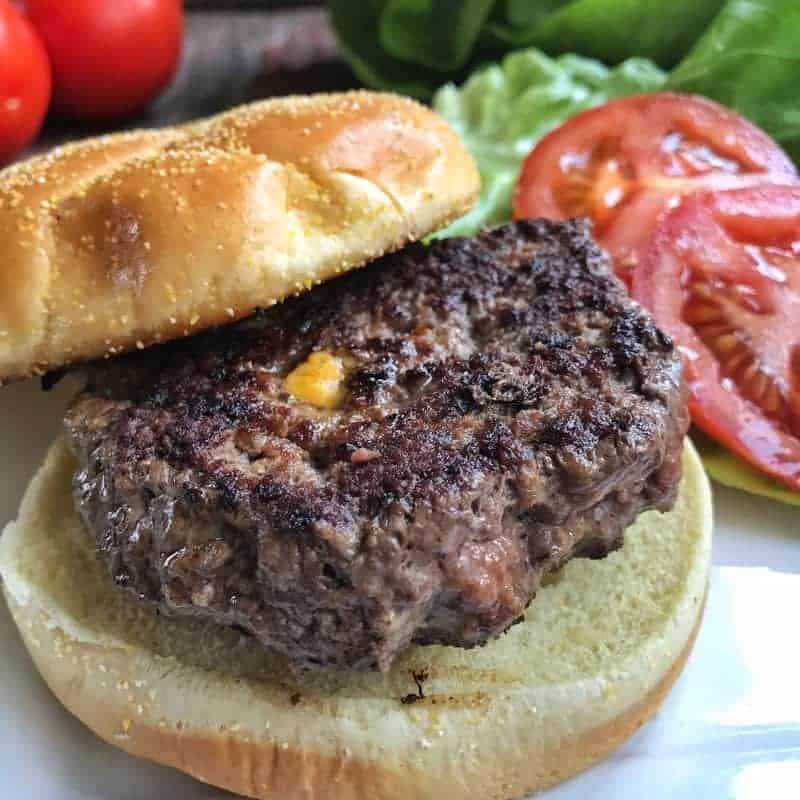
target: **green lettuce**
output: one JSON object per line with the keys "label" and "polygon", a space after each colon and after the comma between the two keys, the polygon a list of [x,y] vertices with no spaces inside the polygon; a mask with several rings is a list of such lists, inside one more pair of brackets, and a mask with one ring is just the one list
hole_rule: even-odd
{"label": "green lettuce", "polygon": [[442,88],[434,95],[433,106],[458,132],[478,163],[482,181],[481,193],[473,209],[445,230],[442,235],[466,235],[474,232],[483,225],[510,219],[512,193],[522,161],[538,139],[579,111],[618,96],[657,90],[664,85],[666,75],[650,62],[640,59],[629,59],[611,70],[598,61],[568,54],[554,59],[533,48],[508,55],[500,65],[491,65],[477,71],[460,89],[451,84]]}
{"label": "green lettuce", "polygon": [[718,444],[702,434],[693,433],[692,438],[710,476],[717,482],[726,486],[769,498],[792,505],[800,505],[800,492],[794,491],[759,472],[727,451]]}
{"label": "green lettuce", "polygon": [[[664,69],[671,69],[666,86],[677,91],[701,93],[733,108],[761,126],[796,157],[800,159],[800,105],[797,101],[800,82],[800,2],[793,0],[564,0],[330,0],[329,6],[341,49],[360,79],[368,85],[430,99],[438,86],[450,81],[463,82],[475,68],[497,60],[512,50],[533,46],[553,57],[569,52],[614,66],[631,58],[649,59]],[[540,81],[540,74],[534,73],[531,80]]]}
{"label": "green lettuce", "polygon": [[702,94],[733,108],[768,132],[797,160],[800,156],[800,2],[796,0],[729,0],[689,53],[670,75],[668,87],[676,91]]}
{"label": "green lettuce", "polygon": [[724,4],[724,0],[583,0],[568,2],[540,2],[528,0],[507,0],[502,4],[504,21],[491,20],[487,23],[484,40],[488,43],[510,47],[535,46],[551,54],[573,52],[599,59],[609,64],[615,64],[633,56],[650,59],[663,67],[672,67],[688,52]]}
{"label": "green lettuce", "polygon": [[665,67],[672,67],[692,48],[726,0],[581,0],[360,0],[329,0],[328,5],[341,48],[360,78],[369,85],[406,92],[428,100],[436,88],[449,79],[460,79],[481,62],[500,58],[511,49],[534,46],[552,55],[573,52],[614,64],[633,56],[647,58]]}

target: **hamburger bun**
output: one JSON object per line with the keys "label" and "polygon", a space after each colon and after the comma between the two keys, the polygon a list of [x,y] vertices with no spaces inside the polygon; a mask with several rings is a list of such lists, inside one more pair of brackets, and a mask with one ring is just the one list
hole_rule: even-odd
{"label": "hamburger bun", "polygon": [[444,647],[413,647],[387,674],[328,672],[293,677],[284,662],[264,651],[253,638],[196,621],[158,617],[115,587],[92,555],[88,538],[74,512],[69,488],[74,465],[63,442],[57,442],[25,495],[19,517],[0,537],[0,572],[9,606],[37,668],[65,707],[104,739],[133,754],[177,767],[201,780],[251,797],[404,800],[435,797],[447,800],[518,797],[570,776],[610,752],[652,715],[683,666],[701,621],[710,560],[711,504],[708,482],[696,453],[688,442],[684,454],[684,476],[678,501],[670,513],[646,512],[627,530],[625,546],[602,561],[572,560],[543,586],[521,622],[483,648],[470,651]]}
{"label": "hamburger bun", "polygon": [[107,136],[76,143],[11,167],[0,173],[0,237],[4,243],[0,285],[0,382],[146,346],[240,318],[432,232],[468,210],[480,186],[476,167],[455,133],[429,109],[405,97],[361,91],[352,93],[280,98],[245,106],[188,126]]}

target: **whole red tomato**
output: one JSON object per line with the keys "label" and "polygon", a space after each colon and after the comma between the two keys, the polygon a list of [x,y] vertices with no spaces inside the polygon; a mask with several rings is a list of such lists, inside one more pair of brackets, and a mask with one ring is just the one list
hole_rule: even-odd
{"label": "whole red tomato", "polygon": [[13,155],[22,149],[37,135],[47,111],[51,90],[51,74],[49,61],[42,43],[31,25],[18,11],[5,0],[0,0],[0,164],[6,163]]}
{"label": "whole red tomato", "polygon": [[173,75],[180,53],[183,30],[183,13],[181,0],[35,0],[26,0],[27,13],[45,43],[53,68],[53,101],[56,109],[78,117],[92,119],[108,119],[121,117],[136,111],[155,97]]}

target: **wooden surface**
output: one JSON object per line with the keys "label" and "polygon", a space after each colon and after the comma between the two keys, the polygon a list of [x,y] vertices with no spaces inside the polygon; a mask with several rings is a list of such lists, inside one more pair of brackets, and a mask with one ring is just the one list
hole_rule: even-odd
{"label": "wooden surface", "polygon": [[211,114],[237,104],[258,98],[278,95],[349,88],[358,84],[350,70],[337,55],[335,41],[326,12],[317,8],[272,11],[194,12],[187,14],[187,29],[180,67],[172,83],[150,108],[136,118],[108,127],[89,126],[58,118],[49,118],[40,137],[30,153],[45,150],[65,141],[119,128],[166,125]]}

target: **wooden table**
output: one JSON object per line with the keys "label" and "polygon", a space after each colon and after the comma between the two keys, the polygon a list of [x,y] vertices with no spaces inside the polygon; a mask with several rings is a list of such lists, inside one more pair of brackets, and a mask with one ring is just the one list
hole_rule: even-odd
{"label": "wooden table", "polygon": [[26,155],[48,149],[62,142],[114,129],[165,125],[208,115],[237,104],[258,98],[284,94],[345,89],[357,85],[356,78],[337,54],[335,40],[325,9],[315,7],[296,9],[198,12],[190,11],[187,15],[186,36],[180,66],[173,82],[161,96],[142,115],[110,127],[91,126],[56,117],[48,118],[39,140]]}

